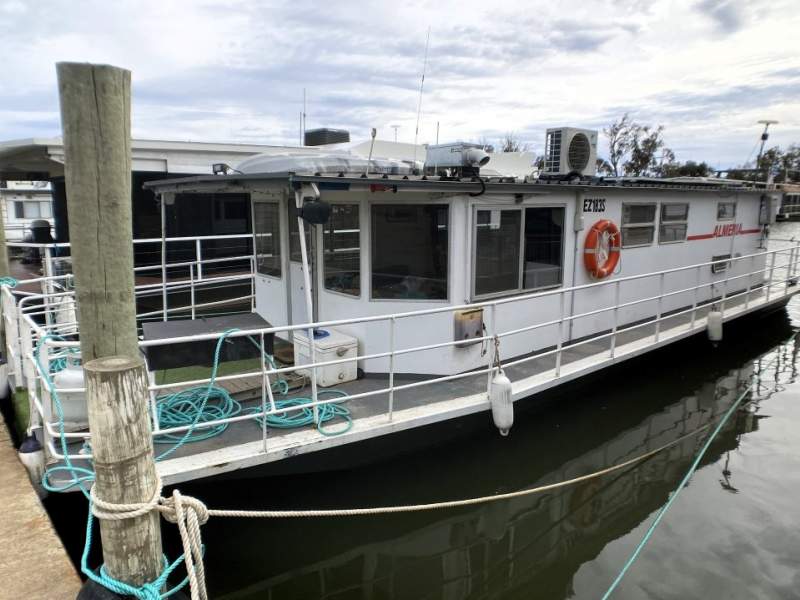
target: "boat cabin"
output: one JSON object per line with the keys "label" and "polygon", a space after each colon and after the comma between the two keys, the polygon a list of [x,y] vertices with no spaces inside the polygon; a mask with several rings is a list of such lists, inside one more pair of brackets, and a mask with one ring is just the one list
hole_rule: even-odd
{"label": "boat cabin", "polygon": [[[273,326],[319,323],[357,341],[358,367],[367,373],[445,375],[466,372],[486,364],[486,339],[487,331],[520,331],[504,338],[502,353],[508,359],[562,345],[763,284],[764,257],[726,262],[764,250],[769,225],[774,219],[774,197],[738,184],[642,179],[556,178],[522,181],[516,179],[414,175],[395,166],[393,174],[368,172],[258,173],[179,179],[148,184],[165,199],[178,194],[248,194],[251,202],[255,255],[255,311]],[[390,348],[428,346],[430,350],[389,357]],[[285,331],[278,336],[308,344],[301,331]],[[651,278],[629,280],[629,276],[675,269]],[[682,266],[714,261],[708,266],[687,272]],[[392,332],[385,321],[366,318],[393,315]],[[613,316],[600,308],[619,305]],[[620,285],[593,285],[618,278]],[[585,286],[564,294],[559,289]]]}

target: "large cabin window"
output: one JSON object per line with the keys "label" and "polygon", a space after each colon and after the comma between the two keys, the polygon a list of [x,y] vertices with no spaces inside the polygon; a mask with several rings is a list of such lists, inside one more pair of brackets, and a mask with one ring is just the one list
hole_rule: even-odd
{"label": "large cabin window", "polygon": [[551,287],[562,283],[564,207],[530,207],[523,209],[517,207],[504,209],[478,209],[475,214],[475,236],[474,295],[478,297]]}
{"label": "large cabin window", "polygon": [[623,204],[622,209],[622,247],[625,248],[649,245],[653,242],[655,229],[656,210],[657,206],[655,203],[649,204],[639,204]]}
{"label": "large cabin window", "polygon": [[689,205],[685,203],[680,204],[670,203],[665,203],[661,205],[661,217],[659,231],[659,243],[672,243],[686,240],[688,219]]}
{"label": "large cabin window", "polygon": [[373,299],[447,300],[449,239],[448,205],[373,204],[371,208],[372,231],[371,278],[371,295]]}
{"label": "large cabin window", "polygon": [[276,277],[281,277],[280,232],[280,215],[278,202],[262,202],[258,201],[253,203],[255,245],[256,253],[256,269],[259,274]]}
{"label": "large cabin window", "polygon": [[323,237],[323,256],[325,289],[355,296],[360,296],[360,247],[359,204],[332,204],[329,222],[324,226]]}

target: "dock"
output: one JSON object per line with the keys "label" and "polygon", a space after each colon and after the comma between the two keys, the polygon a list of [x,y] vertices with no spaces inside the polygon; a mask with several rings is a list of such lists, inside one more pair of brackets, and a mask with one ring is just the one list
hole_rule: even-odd
{"label": "dock", "polygon": [[6,425],[0,419],[0,505],[3,509],[0,519],[0,551],[4,559],[0,562],[0,579],[3,583],[1,597],[10,599],[29,598],[46,598],[50,600],[75,600],[81,586],[81,581],[36,492],[31,484],[26,470],[19,460]]}

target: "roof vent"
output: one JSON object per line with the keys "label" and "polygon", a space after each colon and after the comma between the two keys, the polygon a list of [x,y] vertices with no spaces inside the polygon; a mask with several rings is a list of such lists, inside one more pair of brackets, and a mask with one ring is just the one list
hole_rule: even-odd
{"label": "roof vent", "polygon": [[304,144],[307,146],[318,146],[331,144],[346,143],[350,142],[350,136],[349,131],[340,129],[322,128],[306,130],[304,137]]}

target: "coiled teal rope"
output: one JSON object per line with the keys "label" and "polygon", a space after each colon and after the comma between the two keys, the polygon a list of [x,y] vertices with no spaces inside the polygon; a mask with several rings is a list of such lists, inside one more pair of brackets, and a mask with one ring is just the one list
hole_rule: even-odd
{"label": "coiled teal rope", "polygon": [[[204,387],[196,387],[157,398],[157,417],[161,428],[169,428],[204,423],[236,416],[241,412],[241,404],[230,396],[227,390],[217,387],[209,389]],[[194,431],[187,437],[183,434],[162,434],[155,437],[153,442],[161,444],[181,442],[186,443],[207,440],[223,433],[229,427],[226,422],[209,427],[205,427],[198,431]]]}
{"label": "coiled teal rope", "polygon": [[18,284],[18,279],[8,276],[0,277],[0,287],[5,286],[11,288],[15,288]]}
{"label": "coiled teal rope", "polygon": [[[314,401],[310,398],[302,397],[278,400],[274,403],[278,409],[283,409],[283,412],[266,415],[266,426],[281,429],[288,429],[306,426],[314,423],[313,406],[309,405]],[[349,410],[337,402],[326,403],[318,406],[318,414],[317,429],[322,435],[329,436],[339,435],[350,430],[353,425]],[[343,428],[332,431],[325,428],[324,424],[336,418],[344,420],[345,424]],[[338,396],[344,398],[348,396],[345,392],[338,390],[320,390],[317,394],[319,398],[326,396]],[[257,417],[258,423],[263,424],[263,417]],[[293,407],[303,407],[295,410],[288,410]],[[253,408],[253,412],[261,410]]]}
{"label": "coiled teal rope", "polygon": [[[214,432],[211,436],[206,431],[198,435],[193,432],[201,421],[206,422],[212,420],[213,415],[224,413],[226,409],[240,411],[242,407],[230,397],[226,390],[214,386],[219,366],[219,360],[222,344],[228,336],[239,330],[234,328],[224,331],[217,341],[215,349],[212,369],[209,382],[205,388],[194,388],[187,390],[188,394],[181,396],[181,392],[169,395],[162,400],[166,407],[166,412],[173,423],[180,421],[182,425],[186,425],[185,420],[189,420],[189,428],[181,435],[165,441],[174,443],[171,447],[156,457],[157,461],[162,460],[176,451],[187,442],[210,438],[221,433],[227,428],[227,424],[223,424],[210,428]],[[222,406],[215,404],[208,405],[211,397],[224,399]],[[190,411],[195,411],[193,416]]]}
{"label": "coiled teal rope", "polygon": [[[60,336],[49,334],[40,338],[34,351],[34,358],[50,393],[58,420],[60,444],[65,464],[47,469],[42,478],[42,487],[51,492],[63,492],[77,486],[89,502],[85,542],[81,560],[81,571],[91,580],[116,593],[131,596],[140,600],[164,600],[188,584],[188,575],[177,585],[162,594],[170,576],[184,560],[184,554],[171,563],[164,555],[164,568],[158,578],[139,587],[135,587],[111,577],[102,565],[97,572],[89,567],[88,560],[94,537],[92,503],[86,486],[95,480],[93,470],[75,466],[69,457],[61,402],[51,377],[59,368],[44,370],[40,358],[41,347],[49,340],[64,340]],[[217,341],[209,384],[157,398],[157,416],[162,427],[190,426],[182,435],[163,434],[154,440],[160,443],[173,443],[170,448],[155,458],[161,461],[187,443],[212,438],[227,429],[227,424],[220,424],[200,433],[194,431],[202,423],[239,414],[243,408],[227,391],[214,385],[217,375],[222,344],[229,335],[238,330],[232,329],[224,332]],[[350,429],[353,425],[348,410],[336,402],[319,406],[317,429],[324,435],[337,435]],[[267,416],[267,425],[279,428],[300,427],[313,423],[313,411],[310,406],[291,414],[287,412]],[[295,398],[276,401],[276,407],[285,408],[311,403],[310,398]],[[345,418],[346,424],[344,429],[333,432],[324,429],[323,424],[337,417]],[[68,482],[58,485],[51,482],[51,477],[58,472],[67,472],[72,476]],[[288,394],[288,383],[282,379],[273,384],[281,395]],[[322,390],[317,396],[333,394],[346,397],[346,393],[335,390]],[[57,359],[66,361],[67,355],[74,351],[70,349]],[[264,353],[273,368],[277,368],[273,358]],[[263,418],[255,418],[263,424]]]}

